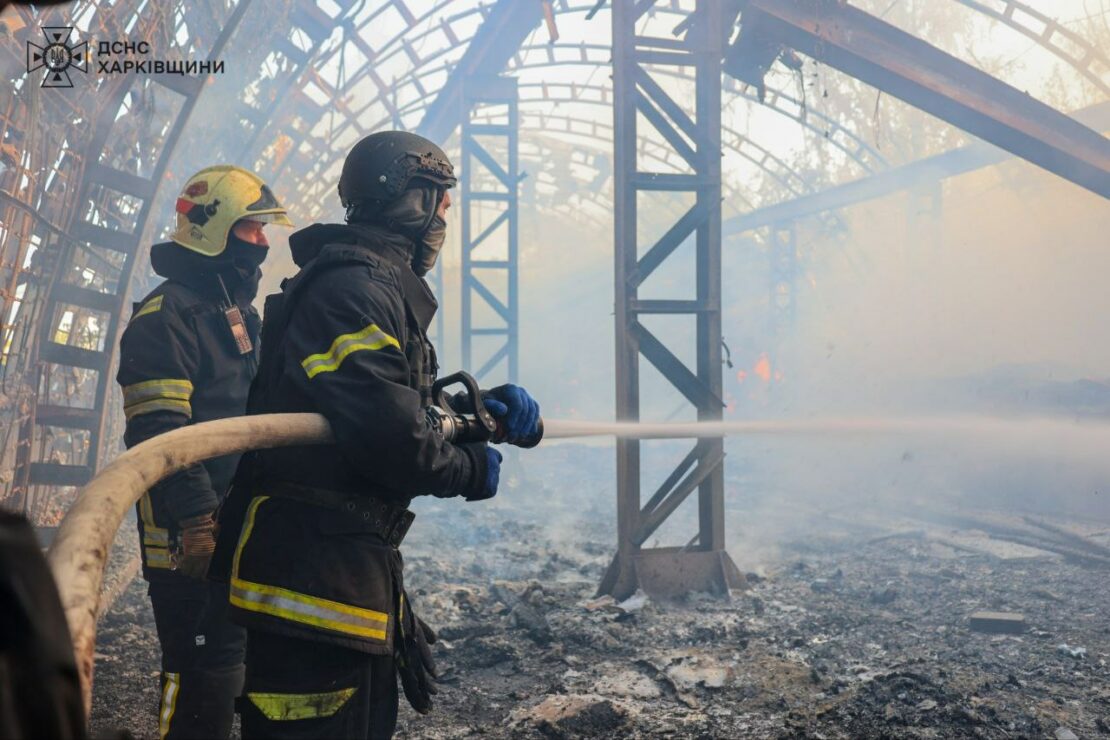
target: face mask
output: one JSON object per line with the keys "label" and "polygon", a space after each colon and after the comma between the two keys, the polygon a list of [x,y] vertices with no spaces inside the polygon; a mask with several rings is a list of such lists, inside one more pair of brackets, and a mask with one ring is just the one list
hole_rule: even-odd
{"label": "face mask", "polygon": [[415,274],[422,277],[428,273],[434,266],[445,241],[446,233],[446,221],[437,214],[432,219],[419,244],[413,259],[412,268]]}
{"label": "face mask", "polygon": [[252,272],[261,266],[268,254],[268,247],[248,242],[237,237],[234,233],[229,233],[225,255],[236,267]]}
{"label": "face mask", "polygon": [[425,276],[435,264],[446,238],[446,221],[436,213],[441,195],[441,190],[433,187],[421,187],[407,190],[395,201],[390,204],[381,212],[380,220],[393,229],[409,236],[413,241],[415,247],[411,263],[413,272],[419,276]]}
{"label": "face mask", "polygon": [[387,225],[390,229],[410,237],[416,241],[417,236],[428,221],[429,205],[434,199],[434,190],[427,188],[417,188],[405,191],[401,196],[384,207],[378,216],[378,222]]}

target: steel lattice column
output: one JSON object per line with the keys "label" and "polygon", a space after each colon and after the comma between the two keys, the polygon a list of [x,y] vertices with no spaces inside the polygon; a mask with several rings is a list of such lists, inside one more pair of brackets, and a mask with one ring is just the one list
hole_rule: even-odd
{"label": "steel lattice column", "polygon": [[[518,172],[518,100],[516,78],[497,77],[489,78],[469,78],[463,93],[465,115],[461,131],[462,260],[461,265],[461,343],[462,365],[480,380],[504,361],[509,382],[516,382],[518,374],[518,196],[520,176]],[[504,337],[504,342],[475,367],[475,340],[480,337]],[[476,310],[484,306],[492,311],[494,324],[478,326],[481,317]],[[491,221],[483,222],[480,214],[489,212],[491,203],[499,211]],[[498,257],[474,255],[485,246],[484,252],[495,251]],[[475,119],[475,112],[484,111],[482,122]]]}
{"label": "steel lattice column", "polygon": [[[696,408],[698,420],[713,421],[722,419],[721,250],[721,85],[723,35],[726,31],[721,0],[698,0],[681,40],[640,35],[635,28],[654,4],[653,0],[613,0],[613,70],[614,74],[616,395],[618,420],[640,419],[639,359],[641,354]],[[723,592],[742,585],[743,578],[724,550],[723,477],[723,439],[701,439],[641,509],[640,442],[622,439],[617,442],[618,509],[618,551],[598,590],[623,599],[640,587],[657,595],[696,590]],[[696,278],[695,300],[641,300],[637,292],[647,278],[689,237],[695,238]],[[695,204],[639,257],[637,195],[645,190],[695,194]],[[696,369],[692,371],[641,322],[642,315],[665,314],[688,316],[696,328]],[[699,532],[687,547],[642,549],[642,545],[694,490],[698,491]],[[639,170],[637,159],[637,114],[681,155],[686,173],[656,173]],[[694,70],[696,108],[693,120],[652,76],[653,71],[676,67]]]}
{"label": "steel lattice column", "polygon": [[795,297],[798,262],[796,238],[796,221],[775,223],[770,228],[767,242],[770,262],[770,276],[771,280],[770,301],[771,332],[774,337],[780,335],[792,326],[795,316]]}

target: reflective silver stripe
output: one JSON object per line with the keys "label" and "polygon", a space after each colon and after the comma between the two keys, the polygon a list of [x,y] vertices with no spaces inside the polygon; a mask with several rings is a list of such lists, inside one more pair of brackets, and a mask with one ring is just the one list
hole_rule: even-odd
{"label": "reflective silver stripe", "polygon": [[291,591],[287,589],[244,581],[233,577],[230,592],[230,602],[241,609],[270,615],[291,621],[310,625],[331,631],[385,641],[389,615]]}

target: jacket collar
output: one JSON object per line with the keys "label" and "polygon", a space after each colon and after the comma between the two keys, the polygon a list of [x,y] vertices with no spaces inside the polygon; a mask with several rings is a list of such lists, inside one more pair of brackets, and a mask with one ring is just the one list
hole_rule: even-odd
{"label": "jacket collar", "polygon": [[353,245],[380,257],[397,268],[406,305],[423,331],[427,329],[438,308],[438,304],[426,281],[415,274],[411,267],[413,245],[410,239],[380,226],[365,224],[313,224],[291,235],[289,241],[294,261],[302,269],[311,261],[320,256],[325,247],[332,245]]}
{"label": "jacket collar", "polygon": [[[207,257],[188,250],[171,241],[152,245],[151,252],[151,266],[156,274],[186,286],[205,298],[220,301],[225,299],[224,286],[235,302],[241,306],[248,306],[256,296],[262,270],[256,269],[253,275],[244,276],[234,264],[216,257]],[[224,287],[219,283],[222,277]]]}
{"label": "jacket collar", "polygon": [[290,235],[289,241],[294,261],[299,267],[305,266],[307,262],[316,257],[324,247],[330,244],[348,244],[360,246],[378,255],[399,266],[410,264],[414,248],[412,242],[406,237],[379,226],[360,224],[313,224]]}

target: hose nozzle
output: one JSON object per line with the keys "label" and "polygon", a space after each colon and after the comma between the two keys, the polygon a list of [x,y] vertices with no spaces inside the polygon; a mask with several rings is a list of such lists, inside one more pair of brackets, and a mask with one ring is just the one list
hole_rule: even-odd
{"label": "hose nozzle", "polygon": [[[457,444],[486,441],[497,444],[508,443],[523,448],[531,448],[537,446],[543,438],[544,429],[542,419],[538,419],[536,435],[510,443],[505,428],[484,406],[477,382],[468,372],[459,371],[436,381],[432,388],[432,396],[437,405],[429,407],[428,411],[430,420],[447,441]],[[445,389],[456,383],[463,385],[465,389],[465,408],[460,411],[453,409],[447,400]]]}

